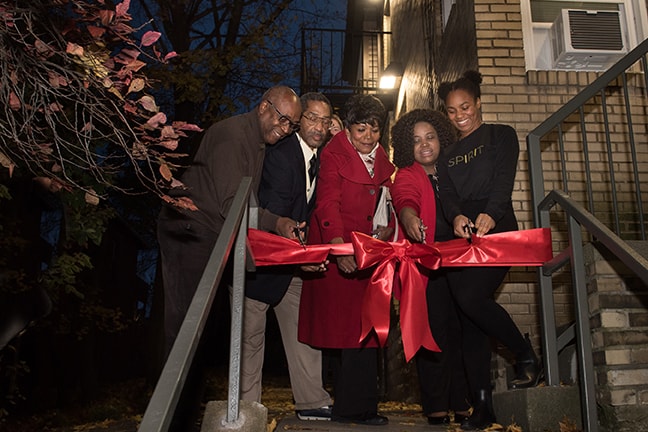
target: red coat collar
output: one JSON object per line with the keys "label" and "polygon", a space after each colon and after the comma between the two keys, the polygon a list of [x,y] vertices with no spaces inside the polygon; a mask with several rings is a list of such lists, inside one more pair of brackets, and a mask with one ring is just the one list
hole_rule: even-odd
{"label": "red coat collar", "polygon": [[377,149],[374,167],[374,177],[372,178],[369,174],[357,151],[353,146],[343,131],[335,135],[331,142],[327,144],[327,150],[334,154],[342,156],[347,161],[340,166],[339,171],[340,175],[355,183],[374,184],[380,185],[389,179],[393,173],[395,168],[389,160],[385,150],[381,147]]}

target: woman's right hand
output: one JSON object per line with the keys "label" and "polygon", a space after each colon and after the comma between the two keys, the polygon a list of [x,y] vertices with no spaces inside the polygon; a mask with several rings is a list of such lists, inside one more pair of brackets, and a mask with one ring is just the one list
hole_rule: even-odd
{"label": "woman's right hand", "polygon": [[[453,222],[454,232],[455,236],[467,239],[471,237],[472,229],[474,226],[473,222],[465,215],[462,214],[455,217]],[[470,229],[466,229],[467,226]]]}
{"label": "woman's right hand", "polygon": [[424,228],[423,222],[418,216],[415,210],[408,207],[406,207],[401,210],[400,215],[400,221],[408,236],[412,240],[419,242],[424,242],[423,234],[424,230],[421,229],[422,225]]}
{"label": "woman's right hand", "polygon": [[344,256],[337,256],[337,265],[339,269],[342,273],[349,274],[353,273],[357,270],[357,266],[354,255],[348,255]]}
{"label": "woman's right hand", "polygon": [[[357,266],[354,255],[348,255],[346,256],[337,256],[336,260],[338,268],[342,273],[349,274],[354,272],[357,270]],[[343,244],[345,240],[341,237],[335,237],[329,242],[332,244]]]}

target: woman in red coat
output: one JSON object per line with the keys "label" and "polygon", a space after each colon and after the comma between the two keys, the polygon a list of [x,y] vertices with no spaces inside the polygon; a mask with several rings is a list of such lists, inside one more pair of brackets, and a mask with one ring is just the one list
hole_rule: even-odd
{"label": "woman in red coat", "polygon": [[[393,160],[398,168],[392,189],[392,197],[404,233],[411,241],[431,244],[436,241],[445,241],[454,239],[453,227],[444,217],[438,192],[437,161],[442,151],[456,141],[456,133],[453,126],[443,113],[427,109],[416,109],[401,116],[392,129]],[[468,391],[462,360],[460,323],[449,285],[447,268],[442,268],[429,273],[426,294],[429,326],[441,352],[433,352],[421,347],[415,357],[421,393],[421,405],[429,423],[433,425],[450,423],[449,411],[454,411],[454,422],[461,423],[468,415]]]}
{"label": "woman in red coat", "polygon": [[[385,108],[376,97],[369,95],[353,95],[345,105],[344,130],[336,135],[323,150],[317,184],[317,201],[311,222],[308,242],[313,244],[350,242],[353,231],[371,234],[383,240],[390,241],[394,228],[389,226],[373,228],[373,218],[381,186],[391,186],[390,178],[395,170],[379,141],[386,114]],[[361,307],[365,291],[373,269],[358,270],[353,255],[332,259],[327,271],[304,281],[302,292],[299,323],[299,340],[318,348],[341,348],[341,361],[335,384],[335,400],[332,412],[335,421],[377,425],[388,424],[388,418],[377,414],[377,355],[378,339],[374,332],[361,341]]]}

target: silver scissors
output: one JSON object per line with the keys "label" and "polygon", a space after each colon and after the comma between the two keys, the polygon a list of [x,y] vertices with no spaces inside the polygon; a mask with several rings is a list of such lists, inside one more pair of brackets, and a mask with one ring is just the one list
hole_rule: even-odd
{"label": "silver scissors", "polygon": [[300,245],[305,249],[306,249],[305,239],[304,238],[304,234],[303,230],[299,228],[299,225],[297,225],[297,226],[293,228],[293,232],[296,236],[298,240]]}
{"label": "silver scissors", "polygon": [[421,236],[421,243],[425,243],[426,238],[426,234],[427,226],[425,226],[421,218],[420,220],[419,229]]}
{"label": "silver scissors", "polygon": [[[472,221],[469,219],[467,225],[466,223],[463,227],[464,232],[471,234],[471,236],[467,238],[467,241],[470,245],[472,242],[472,234],[474,234],[477,232],[477,228],[474,226]],[[472,224],[473,226],[471,227]]]}

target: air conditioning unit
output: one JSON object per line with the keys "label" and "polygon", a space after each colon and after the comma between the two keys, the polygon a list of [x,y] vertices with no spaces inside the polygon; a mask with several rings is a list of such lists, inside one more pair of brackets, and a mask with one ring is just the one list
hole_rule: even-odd
{"label": "air conditioning unit", "polygon": [[628,52],[624,18],[619,11],[607,10],[595,10],[563,9],[552,25],[551,32],[551,38],[554,61],[554,68],[570,70],[606,70]]}

